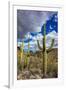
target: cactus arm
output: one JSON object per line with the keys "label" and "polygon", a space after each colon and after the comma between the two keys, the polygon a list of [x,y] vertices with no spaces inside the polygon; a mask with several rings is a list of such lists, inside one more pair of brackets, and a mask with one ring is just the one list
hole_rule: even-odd
{"label": "cactus arm", "polygon": [[53,38],[50,46],[48,50],[47,48],[47,53],[48,53],[52,50],[54,49],[52,48],[54,44],[54,40]]}
{"label": "cactus arm", "polygon": [[52,48],[50,49],[48,49],[47,52],[48,53],[52,51],[54,49]]}
{"label": "cactus arm", "polygon": [[53,37],[50,48],[52,48],[54,44],[54,39]]}
{"label": "cactus arm", "polygon": [[43,50],[43,47],[42,49],[39,43],[39,40],[37,40],[38,48],[41,50]]}

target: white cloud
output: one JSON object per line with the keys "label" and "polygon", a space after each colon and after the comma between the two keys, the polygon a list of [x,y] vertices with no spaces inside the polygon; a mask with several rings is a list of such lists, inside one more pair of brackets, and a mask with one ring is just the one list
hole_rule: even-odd
{"label": "white cloud", "polygon": [[[39,40],[39,41],[41,48],[43,45],[43,43],[42,38],[43,38],[42,34],[39,33],[35,36],[31,36],[32,40],[29,42],[30,44],[30,49],[31,51],[33,47],[33,51],[34,49],[38,50],[37,40]],[[47,36],[46,34],[46,48],[49,48],[51,44],[51,41],[54,37],[55,42],[54,43],[54,48],[57,48],[58,46],[58,33],[57,33],[54,31],[50,32]],[[24,43],[24,49],[28,49],[28,44],[29,43]],[[20,42],[18,42],[18,45],[22,43]]]}

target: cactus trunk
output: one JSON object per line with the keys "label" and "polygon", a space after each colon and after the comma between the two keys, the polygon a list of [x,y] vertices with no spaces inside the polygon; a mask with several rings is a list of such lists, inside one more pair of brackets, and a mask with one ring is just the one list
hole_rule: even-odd
{"label": "cactus trunk", "polygon": [[46,52],[47,51],[43,52],[43,78],[47,76],[47,53]]}
{"label": "cactus trunk", "polygon": [[23,52],[24,46],[24,42],[22,42],[21,51],[21,61],[23,57]]}
{"label": "cactus trunk", "polygon": [[27,67],[29,70],[29,65],[30,53],[30,43],[28,41],[28,50],[27,59],[28,57],[27,62]]}
{"label": "cactus trunk", "polygon": [[23,41],[20,49],[21,49],[21,59],[20,64],[22,61],[22,71],[23,69],[23,51],[24,47],[24,43]]}
{"label": "cactus trunk", "polygon": [[[29,65],[30,53],[30,43],[28,41],[28,51],[25,57],[25,62],[24,60],[25,65],[27,68],[28,69],[29,69]],[[29,38],[29,37],[28,36],[28,38]]]}
{"label": "cactus trunk", "polygon": [[47,57],[46,44],[46,27],[44,23],[44,31],[43,44],[43,78],[46,77],[47,73]]}

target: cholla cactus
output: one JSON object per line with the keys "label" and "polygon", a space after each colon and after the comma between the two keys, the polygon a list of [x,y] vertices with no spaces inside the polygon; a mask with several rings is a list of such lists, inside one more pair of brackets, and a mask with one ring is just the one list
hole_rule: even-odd
{"label": "cholla cactus", "polygon": [[43,48],[40,46],[39,41],[40,40],[37,40],[38,46],[41,51],[42,49],[43,57],[43,78],[46,77],[47,77],[47,53],[52,50],[52,48],[54,44],[54,39],[52,39],[51,44],[49,48],[50,49],[46,49],[46,25],[44,23],[44,30],[43,43]]}

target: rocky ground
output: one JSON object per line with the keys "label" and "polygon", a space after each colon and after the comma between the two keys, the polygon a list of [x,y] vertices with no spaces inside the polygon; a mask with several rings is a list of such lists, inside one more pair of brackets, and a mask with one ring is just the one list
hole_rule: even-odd
{"label": "rocky ground", "polygon": [[[32,53],[31,51],[30,56],[28,63],[28,66],[26,66],[26,62],[24,62],[24,60],[26,56],[25,55],[27,54],[24,54],[23,58],[20,62],[20,53],[18,50],[18,55],[17,56],[18,60],[17,67],[17,79],[19,80],[23,79],[21,80],[32,79],[42,79],[43,75],[43,58],[41,50],[40,52]],[[48,58],[47,71],[47,76],[44,78],[57,78],[58,76],[58,49],[53,49],[52,51],[48,53]]]}

